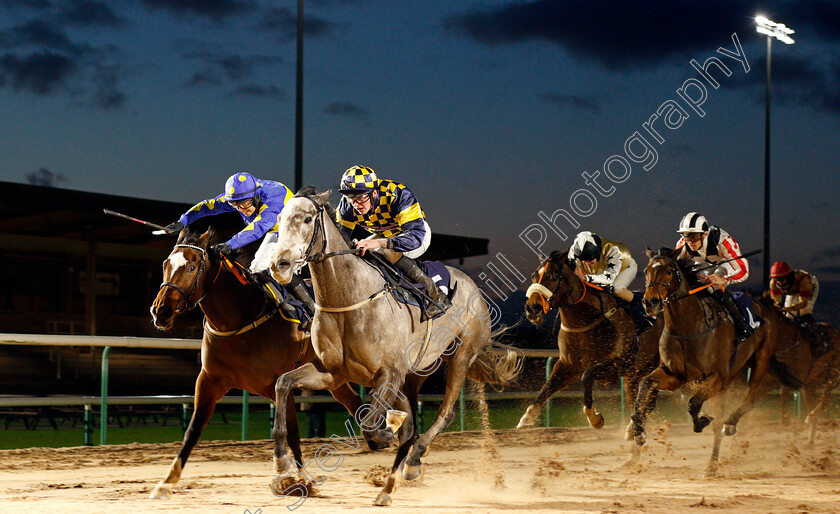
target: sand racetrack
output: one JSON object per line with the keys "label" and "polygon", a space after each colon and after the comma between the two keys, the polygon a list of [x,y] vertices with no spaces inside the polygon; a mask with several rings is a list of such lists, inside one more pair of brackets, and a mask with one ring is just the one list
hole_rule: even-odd
{"label": "sand racetrack", "polygon": [[[375,453],[339,447],[343,462],[300,507],[296,512],[424,512],[493,513],[514,511],[535,512],[594,512],[697,513],[840,512],[840,425],[836,422],[823,423],[816,445],[808,446],[804,431],[797,432],[775,423],[743,421],[736,436],[723,440],[719,477],[703,478],[712,439],[709,433],[693,434],[688,425],[651,425],[639,464],[627,470],[617,469],[627,459],[630,443],[622,440],[620,428],[539,429],[441,434],[424,461],[424,472],[421,478],[396,490],[391,508],[372,507],[380,482],[393,458],[393,449]],[[280,513],[299,499],[272,495],[271,441],[245,442],[200,442],[171,498],[163,500],[148,499],[151,489],[163,476],[176,453],[179,444],[137,444],[116,446],[10,450],[0,451],[0,511],[37,513],[84,512],[143,513],[147,512],[254,513]],[[328,440],[307,440],[303,449],[305,459]]]}

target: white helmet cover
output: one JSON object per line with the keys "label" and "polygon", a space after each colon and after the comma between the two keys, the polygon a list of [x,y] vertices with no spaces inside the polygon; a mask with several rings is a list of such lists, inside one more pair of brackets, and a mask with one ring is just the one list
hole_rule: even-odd
{"label": "white helmet cover", "polygon": [[708,232],[709,226],[705,217],[695,212],[690,212],[681,219],[677,232],[682,234],[689,233],[703,233]]}

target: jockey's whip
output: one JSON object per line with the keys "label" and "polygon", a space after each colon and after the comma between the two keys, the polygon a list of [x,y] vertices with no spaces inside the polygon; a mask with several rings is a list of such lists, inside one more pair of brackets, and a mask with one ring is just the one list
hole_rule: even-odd
{"label": "jockey's whip", "polygon": [[691,270],[694,272],[698,272],[706,270],[712,268],[717,267],[722,264],[762,253],[762,249],[757,249],[735,257],[728,259],[716,262],[714,264],[710,264],[704,267],[699,268]]}
{"label": "jockey's whip", "polygon": [[154,223],[142,220],[120,213],[107,209],[103,209],[104,213],[136,222],[150,227],[156,229],[154,234],[158,235],[158,231],[162,231],[161,234],[165,232],[165,227]]}

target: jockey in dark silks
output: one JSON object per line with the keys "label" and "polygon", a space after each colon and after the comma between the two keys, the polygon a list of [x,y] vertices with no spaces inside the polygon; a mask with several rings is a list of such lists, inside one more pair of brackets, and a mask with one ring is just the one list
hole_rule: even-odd
{"label": "jockey in dark silks", "polygon": [[[282,301],[283,297],[267,270],[254,268],[261,262],[267,262],[277,241],[279,216],[286,203],[293,195],[289,188],[280,182],[257,179],[249,173],[238,172],[227,179],[224,193],[212,198],[201,201],[186,212],[175,222],[166,227],[167,233],[175,233],[199,219],[208,216],[231,212],[238,212],[246,224],[245,228],[233,236],[228,241],[214,245],[214,249],[218,254],[231,258],[238,254],[245,245],[262,239],[262,243],[256,253],[251,265],[252,278],[265,288],[267,296],[279,304],[287,318],[296,319],[296,314],[291,306]],[[314,302],[303,281],[298,275],[294,275],[292,281],[287,287],[294,297],[303,303],[311,318],[314,314]],[[302,322],[301,329],[307,328]]]}
{"label": "jockey in dark silks", "polygon": [[817,358],[831,349],[830,338],[815,321],[813,314],[814,306],[819,294],[819,284],[817,277],[801,269],[794,270],[785,261],[780,261],[773,264],[770,270],[769,295],[773,302],[784,314],[808,329],[815,335],[812,341],[812,354]]}
{"label": "jockey in dark silks", "polygon": [[349,238],[357,224],[372,234],[369,238],[358,241],[355,247],[364,251],[370,250],[378,252],[413,281],[424,285],[431,302],[425,314],[430,318],[440,314],[450,307],[451,303],[446,294],[440,291],[434,282],[422,269],[415,260],[427,250],[431,241],[431,231],[417,200],[411,191],[404,185],[390,180],[379,179],[370,167],[355,166],[345,171],[341,179],[339,191],[343,196],[340,201],[336,213],[337,221],[343,233]]}
{"label": "jockey in dark silks", "polygon": [[677,232],[682,236],[675,247],[682,250],[677,257],[679,259],[688,258],[700,263],[713,265],[711,272],[702,277],[714,287],[713,295],[726,309],[735,322],[736,337],[740,343],[754,333],[753,327],[747,322],[731,295],[722,289],[728,285],[746,281],[749,275],[749,268],[747,260],[740,257],[741,253],[737,242],[724,230],[715,226],[710,226],[704,216],[692,212],[683,216]]}

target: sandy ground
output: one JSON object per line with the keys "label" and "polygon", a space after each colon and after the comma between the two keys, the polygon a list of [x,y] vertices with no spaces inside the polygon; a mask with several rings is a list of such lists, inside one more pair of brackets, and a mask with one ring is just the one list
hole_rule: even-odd
{"label": "sandy ground", "polygon": [[[798,432],[775,423],[743,421],[738,434],[723,441],[719,477],[704,478],[712,439],[710,433],[692,434],[688,425],[650,425],[639,463],[627,469],[618,469],[628,459],[630,443],[622,440],[620,428],[590,429],[540,429],[442,434],[425,460],[421,478],[396,490],[391,508],[371,506],[393,457],[393,449],[382,452],[351,450],[337,444],[343,460],[337,470],[325,474],[326,481],[295,510],[299,512],[420,512],[497,513],[513,511],[534,512],[635,512],[676,514],[681,512],[798,513],[840,512],[840,424],[828,422],[812,447],[807,444],[804,431]],[[54,513],[75,512],[142,513],[149,512],[282,513],[299,498],[272,495],[271,441],[199,443],[170,499],[148,499],[154,484],[162,478],[178,449],[177,443],[0,451],[0,512]],[[328,440],[308,440],[303,449],[307,459]]]}

